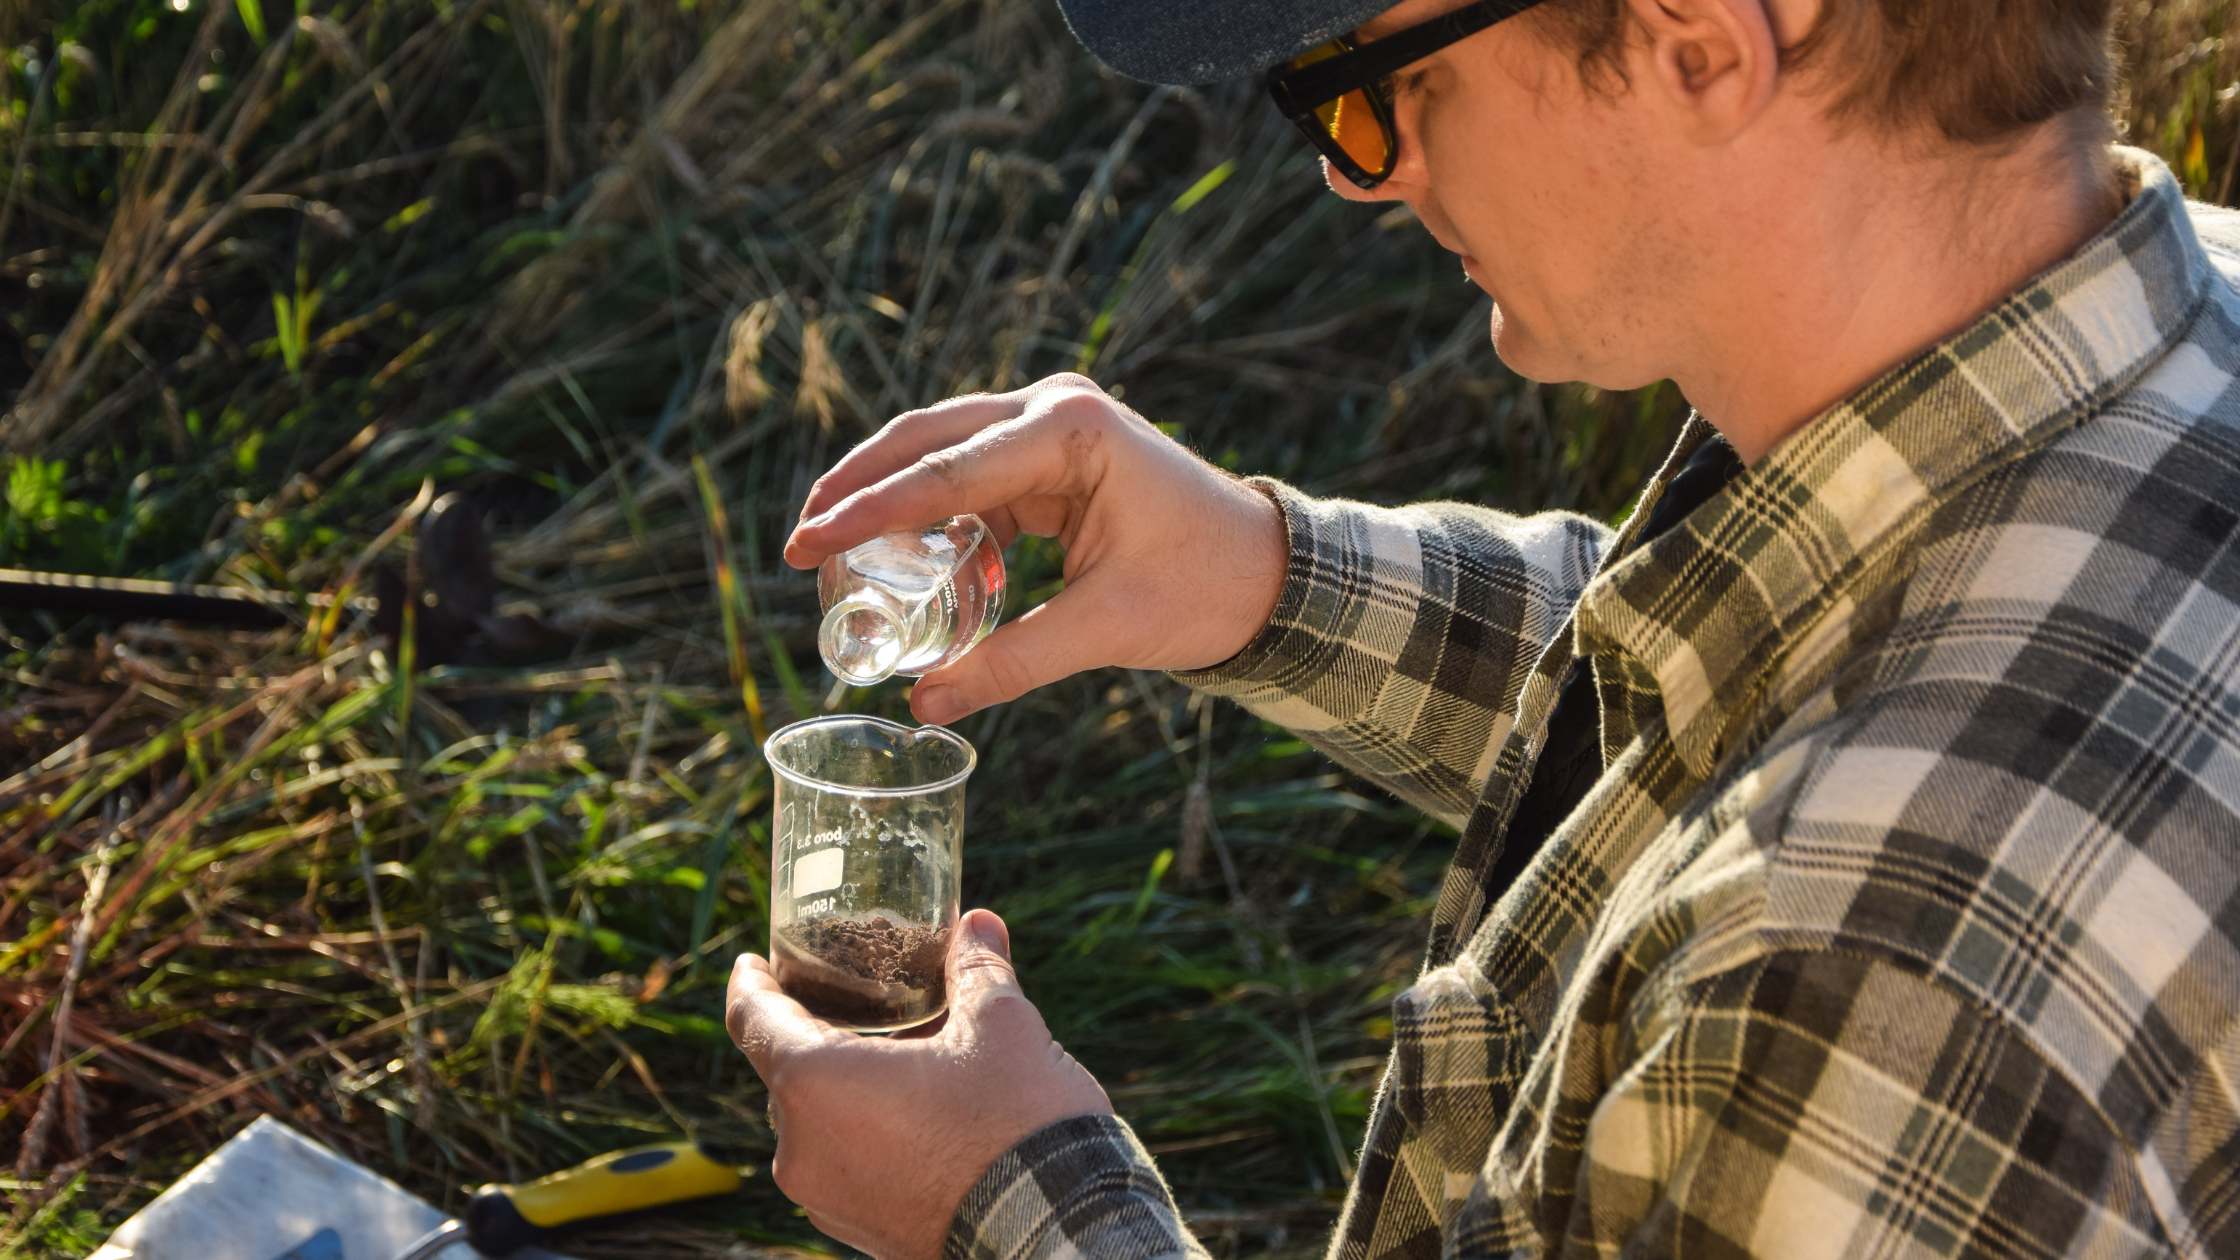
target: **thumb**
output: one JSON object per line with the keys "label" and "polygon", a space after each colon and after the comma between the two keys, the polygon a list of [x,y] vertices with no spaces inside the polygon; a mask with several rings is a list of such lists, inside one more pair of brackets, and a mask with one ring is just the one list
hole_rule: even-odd
{"label": "thumb", "polygon": [[994,633],[950,664],[927,674],[911,691],[911,708],[920,723],[946,725],[988,706],[1009,701],[1030,690],[1083,670],[1114,662],[1128,637],[1141,638],[1141,609],[1131,612],[1102,597],[1093,579],[1084,579]]}
{"label": "thumb", "polygon": [[959,919],[956,942],[947,959],[948,980],[952,1010],[983,1007],[990,998],[1009,996],[1024,997],[1011,956],[1007,925],[993,911],[975,908]]}
{"label": "thumb", "polygon": [[977,908],[961,918],[947,968],[952,1001],[947,1020],[939,1034],[953,1049],[987,1056],[989,1061],[1003,1064],[1014,1092],[1008,1102],[1033,1120],[1015,1133],[1018,1138],[1054,1121],[1077,1115],[1112,1113],[1111,1103],[1098,1082],[1053,1039],[1045,1021],[1020,988],[1010,953],[1007,925],[991,911]]}

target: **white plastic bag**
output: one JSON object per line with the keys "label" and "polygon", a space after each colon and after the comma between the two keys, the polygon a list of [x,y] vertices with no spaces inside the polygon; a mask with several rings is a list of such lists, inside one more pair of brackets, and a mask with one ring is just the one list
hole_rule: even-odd
{"label": "white plastic bag", "polygon": [[[260,1117],[126,1222],[88,1260],[273,1260],[310,1239],[321,1229],[334,1229],[342,1240],[343,1260],[390,1260],[444,1220],[444,1213],[391,1181],[344,1158],[270,1117]],[[527,1248],[507,1260],[567,1260],[540,1250]],[[468,1260],[477,1253],[462,1244],[447,1251],[441,1260]]]}

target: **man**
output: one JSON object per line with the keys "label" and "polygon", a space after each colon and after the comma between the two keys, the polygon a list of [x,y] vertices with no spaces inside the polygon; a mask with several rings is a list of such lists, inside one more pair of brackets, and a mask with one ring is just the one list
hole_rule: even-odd
{"label": "man", "polygon": [[[2107,142],[2106,0],[1403,0],[1242,0],[1222,5],[1066,0],[1076,32],[1123,71],[1180,82],[1277,67],[1271,90],[1329,157],[1341,196],[1402,199],[1496,301],[1495,345],[1521,374],[1625,388],[1671,377],[1700,410],[1625,529],[1445,504],[1386,511],[1220,476],[1078,377],[903,415],[819,482],[787,554],[804,565],[883,530],[976,509],[1004,532],[1056,534],[1067,546],[1067,590],[916,688],[915,713],[942,722],[1092,665],[1160,667],[1283,723],[1462,831],[1419,981],[1395,1002],[1395,1050],[1331,1254],[1344,1260],[1400,1255],[2240,1255],[2240,295],[2240,223],[2184,201],[2167,169]],[[749,955],[733,976],[731,1027],[771,1088],[778,1182],[830,1234],[881,1257],[1194,1254],[1151,1160],[1019,993],[993,915],[963,921],[948,1024],[923,1039],[855,1039],[810,1020]]]}

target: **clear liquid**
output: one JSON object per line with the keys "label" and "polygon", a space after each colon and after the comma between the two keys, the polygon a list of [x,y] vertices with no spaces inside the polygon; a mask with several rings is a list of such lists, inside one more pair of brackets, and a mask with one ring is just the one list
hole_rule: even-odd
{"label": "clear liquid", "polygon": [[876,611],[845,613],[839,647],[827,640],[819,644],[834,675],[850,679],[896,675],[915,678],[957,658],[986,636],[1000,616],[1006,576],[1000,550],[992,538],[952,526],[946,534],[938,529],[879,537],[826,561],[820,570],[820,604],[825,609],[878,592],[905,614],[899,623]]}

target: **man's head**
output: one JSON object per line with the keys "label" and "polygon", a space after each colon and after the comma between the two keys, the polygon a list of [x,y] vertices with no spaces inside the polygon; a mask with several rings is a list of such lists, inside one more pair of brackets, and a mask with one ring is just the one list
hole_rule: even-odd
{"label": "man's head", "polygon": [[[2107,43],[2112,0],[1821,0],[1796,41],[1783,47],[1784,72],[1816,76],[1832,117],[1894,133],[1930,129],[1956,142],[1990,144],[2067,113],[2100,119],[2109,101],[2115,74]],[[1550,39],[1577,53],[1583,74],[1622,81],[1622,45],[1635,24],[1630,0],[1546,0],[1537,16]]]}
{"label": "man's head", "polygon": [[[1951,139],[1987,143],[2066,112],[2104,108],[2115,76],[2107,45],[2112,0],[1820,0],[1807,6],[1799,39],[1783,48],[1785,68],[1797,72],[1816,62],[1833,60],[1831,113],[1892,128],[1931,123]],[[1120,70],[1147,81],[1186,84],[1263,73],[1312,46],[1347,34],[1400,6],[1430,16],[1466,7],[1469,0],[1398,6],[1391,0],[1251,0],[1208,7],[1193,0],[1061,0],[1069,22],[1092,51]],[[1511,0],[1515,7],[1538,9],[1532,16],[1544,35],[1576,55],[1583,75],[1622,82],[1624,41],[1640,29],[1634,0]]]}
{"label": "man's head", "polygon": [[[1389,79],[1398,150],[1392,173],[1371,191],[1338,177],[1332,187],[1347,197],[1403,200],[1497,302],[1494,335],[1504,360],[1527,376],[1627,388],[1674,376],[1707,409],[1743,376],[1765,381],[1803,363],[1781,332],[1812,328],[1869,348],[1890,337],[1889,310],[1913,300],[1939,336],[2032,273],[2000,277],[1988,294],[1971,289],[1969,268],[2020,249],[2034,269],[2054,262],[2077,242],[2057,224],[2062,251],[2048,256],[2034,226],[2012,222],[2017,191],[2053,206],[2076,199],[2070,167],[2101,170],[2102,113],[2112,78],[2105,44],[2110,0],[1550,0],[1430,54]],[[1154,0],[1065,0],[1069,18],[1091,48],[1126,70],[1155,77],[1217,66],[1232,73],[1276,64],[1348,20],[1364,45],[1461,8],[1465,0],[1408,0],[1363,17],[1359,0],[1276,0],[1210,5]],[[1874,265],[1899,249],[1933,260],[1908,272]],[[1926,274],[1952,293],[1901,294]],[[1801,384],[1793,407],[1832,403]],[[1919,337],[1887,348],[1891,357],[1926,343]],[[1750,363],[1754,343],[1773,361]]]}

